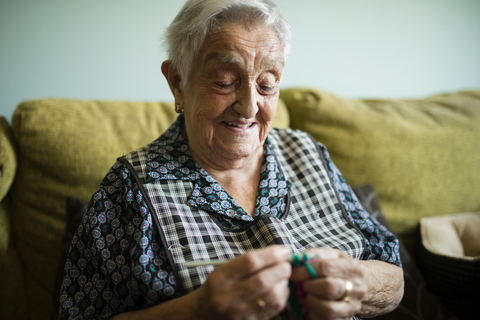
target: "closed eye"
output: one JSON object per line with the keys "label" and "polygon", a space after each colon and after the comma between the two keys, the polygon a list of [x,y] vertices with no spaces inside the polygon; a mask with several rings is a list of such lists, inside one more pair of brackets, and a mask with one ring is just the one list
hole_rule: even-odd
{"label": "closed eye", "polygon": [[258,85],[258,87],[257,87],[259,92],[264,95],[268,95],[272,94],[276,92],[276,86],[272,86]]}
{"label": "closed eye", "polygon": [[228,88],[232,86],[234,84],[232,83],[216,83],[216,85],[222,88]]}

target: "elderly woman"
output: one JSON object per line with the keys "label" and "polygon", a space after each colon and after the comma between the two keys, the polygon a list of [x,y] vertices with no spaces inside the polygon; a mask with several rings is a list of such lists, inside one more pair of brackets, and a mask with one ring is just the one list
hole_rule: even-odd
{"label": "elderly woman", "polygon": [[[93,196],[84,219],[74,238],[66,265],[60,300],[61,318],[169,319],[265,319],[275,318],[343,319],[357,316],[370,317],[392,311],[403,296],[403,279],[397,239],[365,212],[331,160],[325,147],[300,131],[272,129],[279,93],[279,86],[291,38],[288,24],[276,5],[268,0],[191,0],[186,3],[167,31],[166,41],[170,59],[163,63],[162,70],[172,91],[179,116],[167,131],[154,142],[118,160]],[[206,261],[207,265],[191,266],[192,261]],[[226,262],[218,266],[208,265],[218,259]]]}

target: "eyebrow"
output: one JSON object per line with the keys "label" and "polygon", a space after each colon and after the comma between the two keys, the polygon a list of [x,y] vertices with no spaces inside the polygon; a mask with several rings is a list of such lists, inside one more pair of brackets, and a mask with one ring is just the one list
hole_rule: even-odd
{"label": "eyebrow", "polygon": [[[212,60],[215,60],[225,64],[232,65],[240,65],[243,63],[239,59],[233,56],[226,54],[215,52],[211,53],[209,53],[206,57],[204,61],[207,63]],[[271,58],[273,59],[268,59],[264,62],[267,68],[276,68],[280,67],[283,68],[285,64],[283,58]]]}
{"label": "eyebrow", "polygon": [[237,65],[241,64],[241,61],[238,59],[230,55],[214,52],[208,54],[205,59],[205,63],[207,63],[211,60],[215,60],[226,64]]}

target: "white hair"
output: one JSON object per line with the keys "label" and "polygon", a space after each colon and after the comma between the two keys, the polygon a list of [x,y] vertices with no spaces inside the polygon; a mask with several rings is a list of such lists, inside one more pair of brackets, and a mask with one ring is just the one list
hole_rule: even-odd
{"label": "white hair", "polygon": [[239,22],[247,27],[256,24],[260,24],[274,29],[278,35],[282,48],[285,60],[291,51],[291,41],[292,35],[290,25],[278,6],[270,0],[188,0],[166,30],[164,44],[167,50],[168,58],[183,80],[187,82],[190,76],[195,69],[195,63],[199,58],[207,35],[214,29],[219,28],[223,25],[232,22]]}

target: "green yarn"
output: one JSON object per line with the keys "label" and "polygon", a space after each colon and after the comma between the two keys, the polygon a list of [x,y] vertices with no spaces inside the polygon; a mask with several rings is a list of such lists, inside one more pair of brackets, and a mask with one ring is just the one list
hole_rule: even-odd
{"label": "green yarn", "polygon": [[[306,294],[303,288],[303,282],[299,281],[295,282],[290,282],[289,285],[290,290],[289,303],[292,310],[294,314],[296,319],[302,320],[307,318],[309,311],[308,307],[305,300]],[[305,266],[308,272],[309,272],[313,279],[317,279],[318,275],[310,263],[314,261],[320,257],[309,257],[306,252],[302,254],[296,254],[292,256],[291,260],[291,264],[293,268],[303,266]]]}

